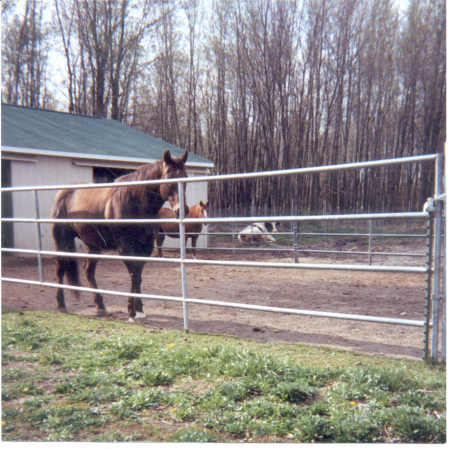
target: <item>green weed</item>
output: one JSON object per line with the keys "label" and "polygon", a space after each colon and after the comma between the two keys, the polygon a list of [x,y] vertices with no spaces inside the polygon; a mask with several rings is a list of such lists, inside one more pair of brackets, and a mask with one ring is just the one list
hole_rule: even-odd
{"label": "green weed", "polygon": [[154,390],[145,390],[139,391],[129,397],[127,401],[129,405],[132,410],[141,410],[151,408],[156,408],[161,404],[165,404],[167,400],[163,392],[159,390]]}
{"label": "green weed", "polygon": [[187,428],[176,432],[173,436],[173,441],[180,442],[196,442],[201,443],[214,442],[218,441],[216,436],[212,433],[208,431],[196,429],[197,428]]}
{"label": "green weed", "polygon": [[400,406],[390,412],[391,422],[391,432],[399,437],[401,440],[411,442],[432,442],[443,443],[446,441],[445,434],[445,416],[429,414],[424,414],[422,408],[416,407]]}
{"label": "green weed", "polygon": [[289,383],[282,383],[274,389],[274,394],[284,401],[292,403],[300,403],[313,398],[315,390],[308,385],[298,382],[291,382]]}
{"label": "green weed", "polygon": [[304,414],[296,423],[294,430],[294,436],[296,440],[306,442],[312,442],[335,441],[335,429],[329,418],[322,416]]}
{"label": "green weed", "polygon": [[52,407],[42,425],[48,433],[48,439],[51,441],[67,441],[74,440],[76,435],[80,432],[92,427],[96,428],[102,426],[107,422],[109,418],[102,414],[100,410],[96,408],[85,408],[74,406],[61,407],[53,408]]}

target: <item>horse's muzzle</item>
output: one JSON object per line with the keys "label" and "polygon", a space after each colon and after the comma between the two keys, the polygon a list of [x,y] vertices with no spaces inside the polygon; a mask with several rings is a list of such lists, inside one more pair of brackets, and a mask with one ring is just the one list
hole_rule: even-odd
{"label": "horse's muzzle", "polygon": [[169,195],[168,200],[170,208],[173,212],[177,214],[180,207],[179,199],[178,194],[174,194],[170,196]]}

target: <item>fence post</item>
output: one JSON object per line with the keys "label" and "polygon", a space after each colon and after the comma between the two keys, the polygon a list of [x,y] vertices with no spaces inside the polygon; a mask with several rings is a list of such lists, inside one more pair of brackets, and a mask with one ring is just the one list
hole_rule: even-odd
{"label": "fence post", "polygon": [[236,251],[236,224],[234,223],[232,223],[232,257],[233,261],[235,259]]}
{"label": "fence post", "polygon": [[185,225],[183,221],[185,217],[185,206],[184,185],[182,182],[178,182],[179,208],[179,215],[180,223],[179,221],[180,247],[181,271],[182,288],[184,329],[187,333],[189,330],[189,311],[188,304],[185,299],[188,297],[187,290],[187,283],[185,259],[186,259],[186,248],[185,229]]}
{"label": "fence post", "polygon": [[424,360],[429,362],[430,356],[430,320],[432,304],[432,294],[433,264],[433,219],[430,213],[427,223],[427,273],[425,306],[424,327]]}
{"label": "fence post", "polygon": [[370,220],[368,222],[369,239],[368,244],[368,261],[369,265],[372,265],[372,255],[373,235],[373,222],[374,221]]}
{"label": "fence post", "polygon": [[[36,222],[37,243],[39,252],[37,256],[38,268],[39,281],[42,282],[44,281],[43,272],[42,260],[41,256],[42,246],[42,240],[40,223]],[[35,218],[38,219],[40,218],[40,212],[38,195],[38,191],[34,189],[35,209]]]}
{"label": "fence post", "polygon": [[446,362],[446,224],[444,220],[443,239],[443,263],[442,261],[443,281],[442,294],[443,300],[442,323],[442,331],[441,352],[441,356],[444,363]]}
{"label": "fence post", "polygon": [[299,224],[297,221],[293,223],[294,230],[293,228],[294,236],[294,262],[297,263],[298,263],[299,259],[298,257],[299,247]]}
{"label": "fence post", "polygon": [[432,299],[433,303],[432,314],[432,323],[433,327],[432,332],[432,362],[438,362],[438,350],[440,319],[440,309],[442,297],[441,284],[441,262],[442,234],[442,218],[443,206],[442,202],[439,198],[442,193],[443,167],[443,162],[442,153],[436,155],[435,172],[435,197],[436,201],[434,203],[435,208],[434,225],[434,252],[433,263],[434,267],[433,288]]}

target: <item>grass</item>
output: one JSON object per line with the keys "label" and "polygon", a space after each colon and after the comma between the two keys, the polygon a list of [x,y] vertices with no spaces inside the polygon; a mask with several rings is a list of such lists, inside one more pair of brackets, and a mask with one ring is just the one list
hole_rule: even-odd
{"label": "grass", "polygon": [[296,345],[266,344],[226,337],[190,334],[174,331],[151,332],[140,326],[47,312],[11,313],[3,313],[2,338],[2,439],[10,441],[66,441],[259,442],[446,442],[445,369],[441,366],[429,366],[419,361],[375,357],[331,349]]}

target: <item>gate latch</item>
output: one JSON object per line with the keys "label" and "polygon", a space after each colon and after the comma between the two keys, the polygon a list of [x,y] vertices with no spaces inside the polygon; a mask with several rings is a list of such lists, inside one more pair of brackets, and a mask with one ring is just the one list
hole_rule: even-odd
{"label": "gate latch", "polygon": [[427,198],[427,199],[423,206],[423,211],[426,212],[430,213],[430,214],[435,212],[437,205],[438,202],[444,202],[446,199],[446,195],[447,194],[443,193],[433,198],[434,197],[431,197]]}
{"label": "gate latch", "polygon": [[433,213],[435,210],[436,205],[433,197],[429,197],[426,201],[423,206],[423,212]]}

